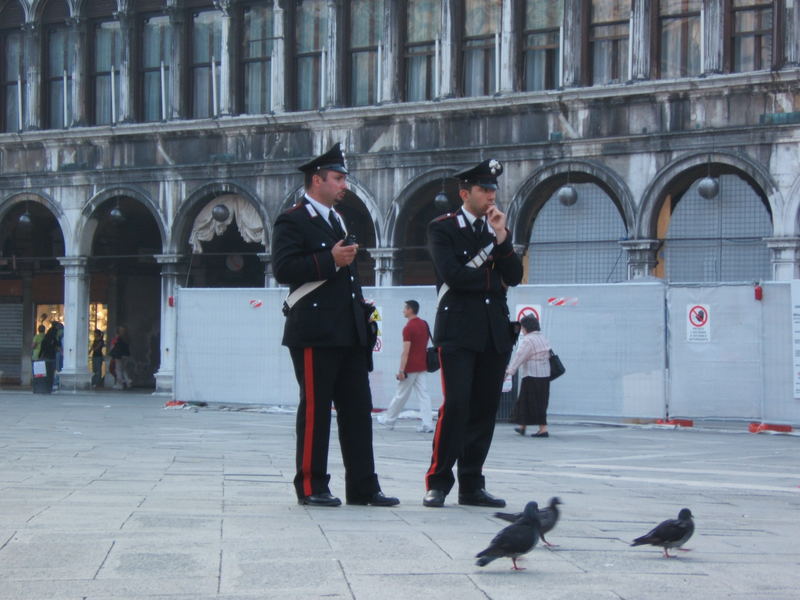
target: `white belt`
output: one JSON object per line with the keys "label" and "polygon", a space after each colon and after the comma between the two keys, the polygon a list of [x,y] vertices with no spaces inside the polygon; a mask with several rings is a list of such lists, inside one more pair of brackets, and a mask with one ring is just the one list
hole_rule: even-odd
{"label": "white belt", "polygon": [[316,281],[308,282],[300,286],[288,295],[284,302],[283,310],[284,315],[288,315],[288,313],[295,304],[304,297],[324,284],[328,280],[318,280]]}
{"label": "white belt", "polygon": [[[482,266],[490,256],[494,246],[494,241],[484,248],[480,250],[476,256],[466,263],[466,266],[473,268],[478,268]],[[439,290],[436,303],[436,308],[438,311],[438,306],[441,301],[450,288],[446,283],[443,283]]]}

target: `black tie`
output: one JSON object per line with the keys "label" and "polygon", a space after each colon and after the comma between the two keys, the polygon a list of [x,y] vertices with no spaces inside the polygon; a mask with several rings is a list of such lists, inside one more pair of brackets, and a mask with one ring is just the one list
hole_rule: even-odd
{"label": "black tie", "polygon": [[329,221],[332,228],[337,238],[342,239],[346,236],[339,221],[333,210],[329,210]]}
{"label": "black tie", "polygon": [[481,219],[475,219],[473,223],[473,227],[476,238],[480,238],[483,228],[483,220]]}

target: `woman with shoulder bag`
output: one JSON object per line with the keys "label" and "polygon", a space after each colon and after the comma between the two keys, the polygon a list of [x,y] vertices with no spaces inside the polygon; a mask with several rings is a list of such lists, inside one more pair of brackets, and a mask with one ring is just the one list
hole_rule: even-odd
{"label": "woman with shoulder bag", "polygon": [[506,375],[511,376],[519,369],[522,381],[514,413],[514,421],[520,425],[513,430],[524,437],[527,425],[537,425],[539,430],[530,437],[541,438],[549,437],[547,426],[547,411],[549,400],[550,376],[550,342],[541,334],[539,320],[534,315],[527,315],[520,320],[523,334],[516,351],[506,370]]}

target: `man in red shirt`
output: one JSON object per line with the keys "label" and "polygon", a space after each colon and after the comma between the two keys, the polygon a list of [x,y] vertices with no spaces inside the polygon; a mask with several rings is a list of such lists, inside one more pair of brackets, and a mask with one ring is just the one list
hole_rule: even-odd
{"label": "man in red shirt", "polygon": [[414,300],[407,300],[402,313],[408,321],[402,331],[403,345],[399,371],[396,377],[398,381],[397,391],[385,414],[378,416],[377,421],[388,429],[393,429],[396,421],[413,391],[418,395],[422,423],[416,430],[420,432],[429,433],[433,431],[431,401],[427,391],[426,372],[426,352],[429,336],[429,328],[427,323],[418,317],[419,303]]}

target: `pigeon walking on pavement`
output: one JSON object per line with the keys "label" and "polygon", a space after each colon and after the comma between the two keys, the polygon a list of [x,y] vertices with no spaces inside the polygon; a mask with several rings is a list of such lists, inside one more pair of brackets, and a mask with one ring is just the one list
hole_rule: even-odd
{"label": "pigeon walking on pavement", "polygon": [[669,519],[662,522],[646,534],[634,540],[631,546],[637,546],[647,544],[662,547],[665,559],[675,557],[667,552],[669,548],[677,548],[684,551],[690,551],[681,547],[689,540],[694,531],[693,516],[689,508],[684,508],[680,510],[677,519]]}
{"label": "pigeon walking on pavement", "polygon": [[538,504],[532,501],[528,503],[518,519],[512,524],[501,530],[492,540],[488,547],[476,555],[478,559],[475,565],[484,566],[496,559],[503,557],[511,558],[514,570],[524,570],[516,564],[517,558],[531,550],[536,545],[540,530]]}
{"label": "pigeon walking on pavement", "polygon": [[[555,526],[560,516],[560,511],[557,506],[562,504],[558,497],[552,497],[547,507],[538,511],[538,516],[540,524],[540,529],[539,534],[542,541],[547,547],[555,547],[555,545],[550,543],[545,539],[544,535],[552,530]],[[506,521],[514,522],[522,516],[522,513],[515,513],[495,512],[493,516]]]}

